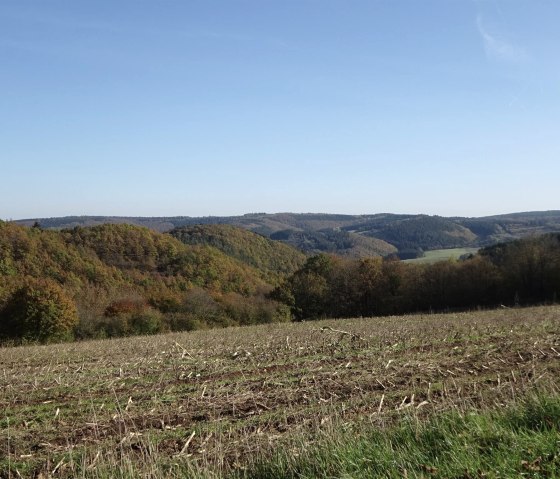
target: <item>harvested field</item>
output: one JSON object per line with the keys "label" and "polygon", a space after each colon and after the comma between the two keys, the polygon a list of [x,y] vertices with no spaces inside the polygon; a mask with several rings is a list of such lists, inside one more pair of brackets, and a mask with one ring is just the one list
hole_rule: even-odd
{"label": "harvested field", "polygon": [[294,437],[313,439],[320,431],[366,422],[382,427],[409,413],[420,418],[449,409],[465,410],[501,407],[536,390],[556,394],[560,385],[560,306],[450,314],[353,319],[285,324],[45,346],[0,348],[0,477],[157,477],[167,477],[187,471],[209,475],[223,475],[241,469],[279,445],[289,445]]}

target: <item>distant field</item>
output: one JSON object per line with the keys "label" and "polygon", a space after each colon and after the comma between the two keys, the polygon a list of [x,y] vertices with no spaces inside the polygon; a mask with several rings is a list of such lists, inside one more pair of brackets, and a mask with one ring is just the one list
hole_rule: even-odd
{"label": "distant field", "polygon": [[[352,436],[353,428],[373,427],[381,431],[406,417],[421,422],[442,413],[491,410],[513,404],[538,390],[556,395],[560,384],[560,306],[453,314],[354,319],[271,325],[57,345],[0,348],[0,477],[230,477],[297,477],[288,473],[259,474],[254,461],[266,461],[273,450],[281,450],[295,458],[320,438]],[[390,477],[398,477],[404,466],[398,464]],[[487,477],[474,471],[466,477]],[[421,468],[433,467],[432,463],[418,464]],[[543,467],[545,456],[535,466]]]}
{"label": "distant field", "polygon": [[405,262],[412,263],[434,263],[440,261],[444,261],[450,259],[457,259],[465,254],[475,254],[480,248],[453,248],[451,249],[442,249],[436,250],[426,251],[424,257],[420,258],[405,260]]}

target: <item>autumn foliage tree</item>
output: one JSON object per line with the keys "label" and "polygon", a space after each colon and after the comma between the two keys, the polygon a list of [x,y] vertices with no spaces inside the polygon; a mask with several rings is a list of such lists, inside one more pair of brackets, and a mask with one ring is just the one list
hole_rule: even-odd
{"label": "autumn foliage tree", "polygon": [[159,311],[154,309],[144,300],[140,298],[122,298],[111,303],[106,309],[104,315],[106,319],[102,324],[102,328],[107,336],[120,336],[132,334],[154,334],[165,330],[162,319],[162,315]]}
{"label": "autumn foliage tree", "polygon": [[73,301],[56,282],[48,280],[27,280],[21,287],[17,288],[8,300],[0,314],[0,334],[6,339],[27,340],[45,342],[71,339],[73,327],[78,323],[77,309]]}

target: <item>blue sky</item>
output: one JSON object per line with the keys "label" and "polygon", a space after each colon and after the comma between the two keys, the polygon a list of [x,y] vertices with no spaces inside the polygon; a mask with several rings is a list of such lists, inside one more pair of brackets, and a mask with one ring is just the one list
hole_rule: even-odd
{"label": "blue sky", "polygon": [[0,218],[46,217],[78,214],[158,216],[187,215],[223,215],[279,211],[353,213],[398,212],[472,216],[530,210],[560,209],[558,190],[560,170],[560,3],[556,0],[144,0],[49,1],[2,0],[0,12]]}

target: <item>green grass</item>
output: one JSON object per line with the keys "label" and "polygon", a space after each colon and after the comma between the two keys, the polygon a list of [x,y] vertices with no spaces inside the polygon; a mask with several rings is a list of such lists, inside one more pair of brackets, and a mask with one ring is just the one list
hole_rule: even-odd
{"label": "green grass", "polygon": [[475,254],[479,248],[452,248],[450,249],[442,249],[427,251],[425,252],[425,256],[419,258],[404,260],[404,262],[411,263],[428,263],[428,264],[451,259],[457,259],[463,255],[468,254]]}
{"label": "green grass", "polygon": [[503,478],[518,477],[551,478],[560,477],[560,399],[557,395],[530,399],[500,412],[490,411],[461,414],[455,411],[436,416],[426,422],[419,421],[412,415],[388,430],[381,430],[373,425],[357,430],[353,428],[334,430],[309,448],[304,442],[290,451],[282,450],[271,458],[263,460],[236,476],[244,479],[293,478],[423,478]]}

